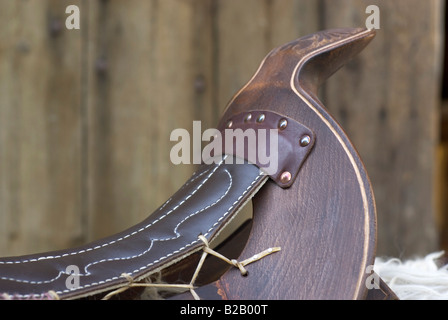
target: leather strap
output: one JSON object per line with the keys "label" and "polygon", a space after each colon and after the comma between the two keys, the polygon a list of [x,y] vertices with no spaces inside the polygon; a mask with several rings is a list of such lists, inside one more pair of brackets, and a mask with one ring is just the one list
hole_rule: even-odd
{"label": "leather strap", "polygon": [[[0,259],[0,293],[14,299],[42,299],[50,297],[49,292],[62,299],[71,299],[84,297],[108,291],[125,285],[129,282],[121,276],[124,272],[137,281],[150,275],[200,250],[203,243],[197,238],[201,233],[209,240],[215,237],[234,216],[237,211],[251,198],[268,178],[255,166],[248,163],[241,165],[230,165],[225,163],[224,159],[217,164],[204,165],[186,182],[184,186],[148,218],[134,227],[108,238],[77,248],[64,251],[57,251],[43,254]],[[72,288],[66,284],[69,278],[77,275],[69,274],[74,267],[79,269],[79,286]]]}
{"label": "leather strap", "polygon": [[273,111],[261,110],[253,110],[253,111],[236,114],[228,118],[223,118],[218,127],[222,138],[222,149],[226,155],[234,155],[241,159],[245,159],[250,162],[255,164],[269,175],[273,181],[282,188],[289,188],[294,182],[302,165],[313,148],[316,138],[313,131],[292,118],[288,118]]}

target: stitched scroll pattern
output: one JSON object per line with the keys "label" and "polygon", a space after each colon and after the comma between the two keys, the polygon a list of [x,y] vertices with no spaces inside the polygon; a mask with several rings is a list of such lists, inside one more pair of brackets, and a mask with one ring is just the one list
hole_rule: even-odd
{"label": "stitched scroll pattern", "polygon": [[[103,244],[86,248],[78,251],[68,252],[61,255],[55,255],[43,256],[35,258],[14,260],[0,261],[0,265],[22,264],[26,264],[33,263],[45,260],[53,260],[70,256],[80,255],[85,253],[107,247],[113,245],[138,234],[142,232],[162,220],[175,211],[193,195],[208,179],[207,179],[186,198],[174,208],[163,214],[162,216],[140,228],[137,230],[125,235],[114,240],[109,241]],[[208,170],[203,172],[202,172],[196,177],[193,176],[182,188],[184,188],[195,180],[199,177],[210,171]],[[171,203],[172,198],[170,198],[157,210],[160,211],[165,208],[167,204]],[[24,281],[22,282],[34,283],[30,281]],[[16,279],[14,280],[19,282],[21,280]],[[4,279],[4,277],[0,277],[0,279]],[[14,279],[6,279],[8,280],[12,280]]]}
{"label": "stitched scroll pattern", "polygon": [[[181,189],[192,188],[183,198],[174,203],[172,197],[166,202],[153,214],[153,218],[139,227],[99,245],[85,247],[80,250],[68,251],[59,255],[47,255],[36,257],[20,259],[0,260],[0,267],[12,266],[12,270],[25,266],[29,272],[30,276],[16,276],[5,274],[2,269],[0,276],[0,280],[9,281],[30,285],[47,285],[62,280],[66,274],[65,270],[61,270],[61,266],[72,262],[76,264],[80,257],[88,257],[80,268],[83,270],[79,276],[86,277],[81,286],[75,289],[83,289],[120,279],[123,272],[133,275],[154,265],[198,243],[197,234],[193,241],[183,242],[181,246],[173,247],[159,256],[151,256],[151,252],[156,244],[167,243],[173,240],[178,240],[182,235],[181,230],[184,224],[188,223],[197,216],[206,213],[208,209],[213,209],[228,197],[229,193],[234,185],[232,174],[225,168],[221,168],[225,158],[221,162],[213,167],[194,175]],[[183,214],[181,220],[175,219],[177,213],[191,207],[185,208],[195,195],[210,187],[205,187],[208,181],[219,173],[221,181],[226,176],[225,188],[221,187],[220,193],[214,193],[215,197],[210,199],[207,204],[193,210],[187,214]],[[91,273],[91,269],[107,263],[123,263],[123,270],[113,270],[115,275],[109,275],[98,281],[87,281]],[[250,184],[247,188],[219,217],[214,223],[209,224],[209,229],[203,234],[206,236],[213,231],[232,209],[261,177],[260,173]],[[125,255],[110,255],[111,250],[118,248],[120,253],[120,245],[124,244],[126,239],[134,240],[142,236],[146,236],[138,241],[139,247],[137,252]],[[49,267],[54,269],[53,276],[42,277],[42,275],[33,279],[33,266],[48,263]],[[160,222],[170,220],[177,221],[169,231],[164,233],[158,230],[156,225]],[[73,291],[58,285],[54,292],[59,295]],[[39,297],[39,294],[31,294],[15,295],[19,298]],[[124,270],[129,267],[126,263],[132,260],[137,260],[137,264],[131,264],[132,270]],[[93,260],[89,255],[93,253],[97,254]],[[63,260],[67,260],[65,264],[58,263]],[[98,255],[105,250],[104,256]],[[36,292],[30,287],[30,292]],[[152,257],[148,260],[144,258]],[[44,274],[49,275],[48,271]]]}
{"label": "stitched scroll pattern", "polygon": [[[90,276],[89,267],[105,262],[129,260],[140,257],[148,253],[153,247],[154,242],[174,240],[179,238],[180,236],[178,229],[182,224],[190,218],[210,208],[215,205],[227,195],[232,185],[232,178],[228,170],[223,170],[228,174],[229,180],[229,184],[227,189],[221,197],[213,203],[189,215],[183,219],[175,226],[174,231],[175,236],[171,237],[150,239],[150,244],[148,248],[142,252],[131,256],[110,258],[98,260],[87,264],[84,268],[84,273],[80,274],[80,276]],[[70,256],[79,255],[90,251],[99,249],[118,243],[147,229],[163,219],[182,206],[194,193],[193,191],[185,200],[169,211],[157,220],[136,231],[133,232],[128,235],[106,243],[103,245],[85,249],[86,250],[77,251],[58,256],[48,256],[34,259],[18,261],[12,261],[2,262],[2,264],[16,264],[31,263],[46,260],[50,260],[62,258],[66,256]],[[53,282],[62,276],[66,272],[60,271],[58,275],[52,279],[41,281],[35,281],[2,277],[0,277],[1,279],[26,283],[31,284],[40,284]],[[199,186],[202,187],[203,183]]]}

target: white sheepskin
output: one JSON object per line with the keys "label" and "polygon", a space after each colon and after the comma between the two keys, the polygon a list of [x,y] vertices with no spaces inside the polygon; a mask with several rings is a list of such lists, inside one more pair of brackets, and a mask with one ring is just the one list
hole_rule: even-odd
{"label": "white sheepskin", "polygon": [[444,255],[443,251],[430,254],[423,258],[413,259],[402,261],[396,258],[391,259],[377,258],[375,262],[374,270],[389,286],[401,300],[448,300],[448,265],[441,267],[437,265],[436,261]]}

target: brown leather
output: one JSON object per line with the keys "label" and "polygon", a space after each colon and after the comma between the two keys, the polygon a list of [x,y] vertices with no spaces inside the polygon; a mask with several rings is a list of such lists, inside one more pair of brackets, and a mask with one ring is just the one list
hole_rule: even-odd
{"label": "brown leather", "polygon": [[302,167],[298,177],[290,188],[283,189],[271,181],[267,182],[254,198],[254,218],[252,231],[241,257],[247,258],[268,247],[282,246],[281,252],[250,266],[248,277],[242,278],[237,269],[228,270],[214,285],[222,297],[230,300],[247,298],[258,299],[366,299],[368,289],[365,284],[368,274],[365,269],[374,264],[376,241],[376,211],[373,193],[366,170],[355,148],[343,130],[317,97],[318,88],[328,77],[361,51],[373,38],[376,32],[364,29],[324,30],[293,41],[271,51],[264,60],[254,76],[231,100],[222,118],[223,122],[242,112],[262,111],[272,111],[296,120],[313,131],[317,138],[311,153]]}
{"label": "brown leather", "polygon": [[[250,112],[243,112],[221,121],[220,125],[218,129],[221,133],[223,154],[234,155],[241,159],[245,159],[250,162],[255,164],[267,173],[277,184],[283,188],[290,187],[294,182],[303,163],[313,148],[315,141],[315,135],[311,130],[295,120],[284,116],[272,111],[262,111],[254,110]],[[249,136],[253,135],[256,139],[252,139],[252,143],[244,140],[234,141],[232,134],[228,135],[229,131],[237,134],[239,130],[245,133]],[[287,179],[282,179],[283,174],[288,174]],[[271,150],[271,146],[276,145],[276,150]],[[264,130],[264,134],[259,133]],[[225,143],[229,140],[229,144]]]}
{"label": "brown leather", "polygon": [[[79,298],[107,292],[129,283],[121,274],[126,273],[137,281],[145,278],[159,271],[173,268],[181,274],[189,260],[204,248],[197,235],[202,234],[209,240],[213,240],[245,203],[254,196],[254,213],[253,226],[241,256],[247,258],[269,247],[280,246],[282,251],[267,257],[250,266],[249,276],[242,278],[238,269],[231,269],[214,282],[198,290],[202,298],[241,299],[364,299],[369,295],[365,283],[367,266],[375,263],[376,215],[374,199],[367,173],[354,147],[342,129],[326,110],[317,98],[317,89],[322,82],[365,47],[374,36],[374,31],[360,29],[325,30],[294,41],[272,51],[263,62],[256,74],[231,100],[218,126],[223,131],[231,120],[238,127],[260,128],[260,123],[243,123],[247,115],[265,113],[267,121],[261,124],[262,128],[274,128],[284,117],[291,125],[282,141],[280,151],[285,153],[277,172],[272,174],[273,181],[268,180],[255,164],[229,164],[222,160],[219,164],[203,165],[177,193],[143,222],[121,233],[79,248],[43,254],[0,259],[0,292],[19,299],[48,297],[48,292],[53,291],[61,298]],[[80,269],[80,285],[72,290],[67,288],[66,281],[69,276],[66,267],[74,265]],[[304,147],[298,143],[304,134],[310,134],[310,143]],[[282,171],[291,172],[291,180],[284,184],[281,178]],[[382,284],[382,296],[391,296]]]}
{"label": "brown leather", "polygon": [[[219,164],[203,165],[185,184],[182,188],[148,218],[139,224],[118,234],[84,246],[68,250],[18,257],[4,258],[0,259],[0,293],[9,295],[9,298],[20,299],[36,299],[49,297],[48,292],[53,291],[62,299],[83,297],[107,291],[125,285],[128,281],[120,275],[125,272],[137,280],[166,267],[175,262],[201,249],[203,243],[198,240],[198,235],[202,234],[211,240],[215,236],[240,208],[260,187],[267,180],[257,167],[251,164],[237,165],[227,165],[222,160]],[[70,275],[65,271],[69,265],[77,266],[80,271],[80,287],[71,290],[67,288],[66,282]]]}
{"label": "brown leather", "polygon": [[[201,288],[196,289],[197,294],[202,297],[206,297],[210,300],[228,300],[228,297],[226,295],[226,291],[223,287],[223,284],[219,281],[214,282],[214,283],[200,287]],[[382,279],[378,277],[380,279],[379,288],[373,288],[368,290],[366,300],[399,300],[398,296],[394,293],[391,289]],[[190,293],[184,293],[171,297],[170,300],[194,300]]]}
{"label": "brown leather", "polygon": [[[253,225],[250,236],[244,249],[240,255],[241,259],[249,257],[268,247],[281,246],[283,250],[274,256],[270,256],[248,267],[249,275],[243,278],[237,268],[230,269],[216,281],[196,291],[204,299],[247,299],[258,300],[281,299],[379,299],[395,297],[384,282],[380,280],[380,289],[369,290],[366,282],[371,274],[368,270],[374,264],[376,237],[376,211],[373,193],[367,173],[361,160],[350,140],[343,130],[327,111],[317,97],[317,89],[324,80],[363,49],[372,39],[376,32],[363,29],[325,30],[294,41],[271,51],[248,83],[231,100],[221,120],[221,127],[240,113],[273,111],[299,122],[313,131],[316,137],[315,144],[293,185],[286,189],[269,180],[253,199],[254,212]],[[176,299],[189,298],[187,294]]]}

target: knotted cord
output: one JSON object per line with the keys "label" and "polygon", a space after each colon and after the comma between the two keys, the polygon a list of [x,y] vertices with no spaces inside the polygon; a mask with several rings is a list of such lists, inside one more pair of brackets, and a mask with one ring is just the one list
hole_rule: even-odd
{"label": "knotted cord", "polygon": [[[211,248],[207,239],[203,235],[199,235],[199,239],[204,243],[202,250],[202,254],[191,280],[189,284],[175,284],[153,283],[143,283],[135,282],[135,279],[130,275],[126,273],[121,274],[121,277],[125,278],[128,282],[125,286],[119,288],[109,293],[101,299],[103,300],[107,300],[134,287],[140,287],[162,289],[182,289],[189,290],[196,301],[201,299],[195,291],[196,287],[194,285],[208,255],[214,256],[239,269],[242,276],[247,276],[248,272],[245,267],[246,266],[263,258],[273,253],[280,251],[280,247],[269,248],[245,260],[241,261],[234,259],[229,259]],[[55,291],[50,291],[38,297],[39,299],[46,300],[60,300],[59,296]],[[15,295],[11,295],[4,293],[0,295],[0,300],[11,300],[20,299]],[[33,300],[38,298],[32,295],[29,299]]]}
{"label": "knotted cord", "polygon": [[195,300],[200,300],[199,296],[195,291],[196,287],[194,285],[201,269],[202,268],[206,258],[209,254],[214,256],[239,269],[242,276],[247,276],[248,272],[245,267],[246,266],[263,258],[273,253],[280,251],[280,247],[269,248],[241,262],[234,259],[229,259],[211,248],[207,239],[203,235],[199,235],[199,239],[204,243],[203,252],[191,280],[189,284],[172,284],[150,283],[138,283],[128,274],[124,273],[120,275],[128,280],[128,284],[111,292],[105,296],[102,300],[108,300],[114,296],[119,294],[133,287],[141,287],[163,289],[185,289],[190,291]]}

